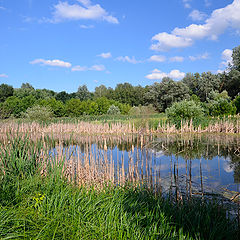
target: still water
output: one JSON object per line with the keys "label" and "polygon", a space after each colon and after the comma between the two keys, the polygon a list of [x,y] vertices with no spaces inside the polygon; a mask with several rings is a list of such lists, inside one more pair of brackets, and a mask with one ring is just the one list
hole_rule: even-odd
{"label": "still water", "polygon": [[71,173],[77,175],[80,167],[99,174],[103,174],[105,178],[119,184],[125,181],[130,181],[140,183],[162,192],[167,192],[171,189],[178,189],[180,192],[190,194],[217,193],[229,198],[233,197],[240,192],[240,137],[228,135],[205,135],[174,135],[142,136],[144,135],[125,137],[102,136],[94,137],[76,137],[70,141],[66,141],[63,145],[55,148],[51,150],[51,154],[55,156],[59,154],[59,148],[61,148],[61,154],[70,167]]}

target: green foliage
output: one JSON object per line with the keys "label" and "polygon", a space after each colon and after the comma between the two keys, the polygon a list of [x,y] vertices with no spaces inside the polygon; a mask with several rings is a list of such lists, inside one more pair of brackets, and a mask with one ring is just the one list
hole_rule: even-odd
{"label": "green foliage", "polygon": [[0,102],[4,102],[8,97],[13,96],[14,89],[13,88],[13,87],[6,84],[1,84],[0,87]]}
{"label": "green foliage", "polygon": [[47,107],[53,112],[56,117],[60,117],[64,116],[66,111],[65,110],[65,106],[62,101],[58,101],[54,98],[50,98],[46,99],[43,99],[38,101],[38,105],[42,106]]}
{"label": "green foliage", "polygon": [[45,121],[50,120],[54,115],[52,111],[49,107],[43,106],[35,105],[32,107],[28,108],[26,112],[22,114],[22,117],[30,120],[34,120]]}
{"label": "green foliage", "polygon": [[174,123],[178,124],[183,120],[188,120],[197,118],[200,119],[204,116],[204,112],[201,106],[197,104],[193,101],[192,100],[190,101],[185,100],[183,101],[174,103],[170,108],[166,109],[166,113],[169,120]]}
{"label": "green foliage", "polygon": [[22,113],[24,113],[27,109],[35,104],[36,100],[36,99],[34,96],[30,95],[25,97],[24,97],[21,99],[17,97],[14,96],[7,98],[7,100],[2,104],[1,109],[1,118],[7,118],[11,116],[11,115],[15,117],[20,117]]}
{"label": "green foliage", "polygon": [[67,101],[65,106],[66,110],[66,115],[72,117],[77,117],[83,114],[81,103],[82,102],[78,99],[75,99],[73,98]]}
{"label": "green foliage", "polygon": [[227,91],[223,91],[222,93],[215,92],[213,90],[210,94],[207,105],[209,109],[209,114],[212,116],[224,116],[233,115],[235,114],[237,109],[235,105],[233,103],[228,95]]}
{"label": "green foliage", "polygon": [[215,75],[210,72],[205,73],[204,71],[201,75],[198,73],[193,74],[189,73],[188,72],[184,78],[183,78],[182,82],[186,84],[189,88],[191,92],[191,94],[193,94],[197,96],[202,100],[200,101],[206,101],[206,100],[209,96],[210,92],[213,90],[219,90],[220,88],[220,79],[218,75]]}
{"label": "green foliage", "polygon": [[236,108],[236,113],[240,113],[240,95],[236,97],[233,102]]}
{"label": "green foliage", "polygon": [[169,78],[163,78],[162,82],[160,83],[153,83],[155,84],[149,87],[149,91],[146,93],[145,98],[146,98],[148,103],[153,104],[154,107],[160,112],[165,111],[165,109],[169,107],[175,102],[181,101],[181,100],[190,98],[189,97],[189,88],[184,83],[180,82],[176,82]]}
{"label": "green foliage", "polygon": [[111,105],[108,110],[107,113],[107,114],[112,115],[116,115],[120,114],[120,110],[117,106],[113,105]]}
{"label": "green foliage", "polygon": [[63,101],[61,102],[66,103],[66,101],[71,99],[71,98],[70,94],[66,93],[67,92],[63,91],[56,94],[56,100]]}

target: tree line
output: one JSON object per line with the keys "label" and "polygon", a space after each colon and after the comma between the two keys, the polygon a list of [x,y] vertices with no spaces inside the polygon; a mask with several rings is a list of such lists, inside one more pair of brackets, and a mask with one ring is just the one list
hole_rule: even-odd
{"label": "tree line", "polygon": [[[67,93],[66,91],[56,92],[46,89],[36,89],[28,83],[23,83],[20,88],[14,88],[6,84],[0,84],[0,118],[18,117],[22,117],[26,111],[36,105],[48,108],[52,111],[54,116],[59,117],[67,116],[76,117],[83,115],[91,115],[114,114],[120,113],[123,114],[142,112],[139,110],[144,108],[140,106],[152,106],[144,109],[151,109],[158,112],[169,112],[169,108],[174,107],[183,108],[186,106],[195,107],[194,111],[198,111],[201,107],[201,112],[207,115],[214,116],[235,114],[240,112],[240,46],[233,49],[232,62],[223,73],[214,74],[210,72],[196,73],[187,73],[185,77],[180,81],[175,81],[168,77],[163,78],[162,81],[143,87],[139,85],[135,87],[129,83],[117,84],[115,89],[101,85],[95,88],[95,92],[90,92],[86,85],[79,86],[78,91],[71,93]],[[175,105],[180,102],[182,107]]]}

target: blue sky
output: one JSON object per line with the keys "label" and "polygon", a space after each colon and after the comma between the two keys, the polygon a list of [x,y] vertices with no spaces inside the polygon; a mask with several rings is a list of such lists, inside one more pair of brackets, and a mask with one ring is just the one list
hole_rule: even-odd
{"label": "blue sky", "polygon": [[43,0],[0,0],[0,83],[6,83],[19,88],[23,82],[29,82],[36,88],[46,88],[59,91],[75,92],[80,85],[86,84],[92,92],[96,86],[103,84],[109,87],[114,87],[119,83],[129,82],[134,85],[149,85],[155,82],[159,82],[165,75],[179,81],[187,72],[197,72],[212,71],[213,73],[220,72],[231,62],[231,50],[240,44],[240,0],[129,0]]}

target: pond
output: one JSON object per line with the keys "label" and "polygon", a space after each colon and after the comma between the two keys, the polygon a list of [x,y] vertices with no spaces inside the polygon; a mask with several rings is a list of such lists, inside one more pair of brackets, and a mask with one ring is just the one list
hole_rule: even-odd
{"label": "pond", "polygon": [[240,137],[231,135],[170,135],[148,136],[139,135],[118,137],[110,136],[98,136],[92,137],[88,136],[76,136],[69,141],[62,141],[62,144],[58,145],[50,151],[52,158],[60,157],[64,160],[67,167],[69,178],[78,182],[78,176],[83,182],[87,179],[98,179],[100,181],[114,181],[117,185],[127,181],[145,185],[161,193],[166,193],[177,190],[180,194],[187,195],[219,194],[234,201],[240,191]]}

